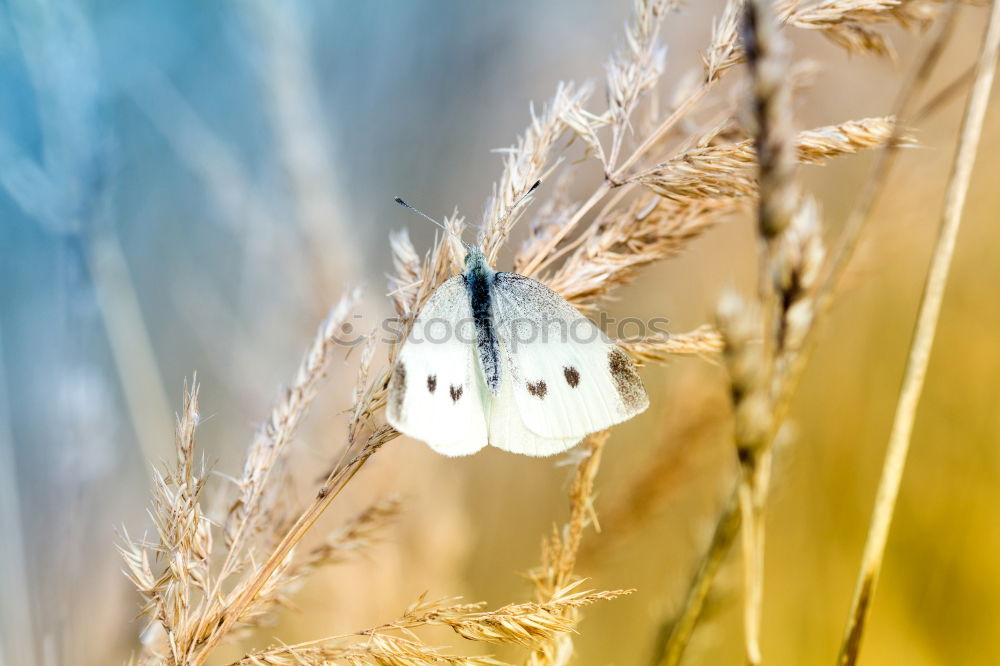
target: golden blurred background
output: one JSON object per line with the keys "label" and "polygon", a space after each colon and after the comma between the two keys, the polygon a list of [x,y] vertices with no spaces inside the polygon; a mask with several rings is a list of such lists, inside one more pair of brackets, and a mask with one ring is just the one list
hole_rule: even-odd
{"label": "golden blurred background", "polygon": [[[7,0],[0,13],[0,239],[0,496],[2,502],[2,664],[119,664],[135,651],[143,622],[114,548],[117,527],[145,531],[151,465],[172,455],[172,426],[185,379],[199,375],[203,421],[198,440],[221,480],[238,472],[246,446],[326,311],[349,285],[364,286],[364,330],[392,312],[384,286],[391,263],[387,232],[408,227],[419,251],[430,247],[435,230],[391,201],[398,194],[437,217],[456,208],[475,223],[501,167],[495,148],[509,145],[561,80],[601,80],[606,55],[620,42],[630,2],[390,2]],[[843,631],[965,97],[964,88],[911,130],[920,145],[903,152],[797,395],[777,458],[768,521],[763,653],[771,664],[832,663]],[[994,664],[1000,662],[1000,519],[1000,312],[999,211],[1000,111],[990,108],[862,662],[869,664]],[[418,442],[398,438],[372,459],[324,520],[328,528],[380,495],[402,495],[405,513],[372,550],[306,580],[277,625],[221,652],[218,664],[277,638],[289,643],[362,628],[393,618],[424,591],[497,605],[528,598],[525,573],[538,563],[541,538],[565,518],[570,468],[557,459],[531,459],[489,449],[469,458],[443,459]],[[576,641],[579,664],[650,664],[661,628],[678,607],[735,477],[725,373],[713,359],[689,358],[642,371],[653,404],[648,412],[613,431],[596,486],[601,534],[588,533],[579,570],[596,589],[634,588],[635,594],[588,608]],[[648,268],[606,308],[612,316],[667,317],[677,333],[709,321],[725,286],[752,292],[756,267],[752,222],[743,216],[709,231],[677,258]],[[886,114],[924,36],[890,28],[899,62],[849,56],[816,34],[793,33],[796,59],[813,59],[819,68],[799,97],[795,122],[803,128]],[[337,362],[293,453],[301,499],[309,496],[343,440],[358,351]],[[742,658],[739,549],[730,554],[687,655],[687,664],[738,664]],[[665,22],[666,91],[699,63],[722,1],[691,2]],[[835,239],[872,158],[864,153],[803,171],[807,188],[821,203],[828,241]],[[928,91],[939,91],[973,62],[983,23],[982,9],[966,8]]]}

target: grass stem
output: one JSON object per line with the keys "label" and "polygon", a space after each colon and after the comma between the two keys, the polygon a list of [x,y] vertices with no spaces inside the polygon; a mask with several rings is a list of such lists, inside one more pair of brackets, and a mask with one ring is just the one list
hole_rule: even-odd
{"label": "grass stem", "polygon": [[994,0],[978,61],[975,80],[964,112],[957,150],[949,180],[939,233],[925,286],[892,428],[878,491],[846,628],[837,664],[849,666],[857,662],[863,633],[883,561],[889,531],[910,445],[915,417],[927,371],[971,176],[1000,51],[1000,3]]}

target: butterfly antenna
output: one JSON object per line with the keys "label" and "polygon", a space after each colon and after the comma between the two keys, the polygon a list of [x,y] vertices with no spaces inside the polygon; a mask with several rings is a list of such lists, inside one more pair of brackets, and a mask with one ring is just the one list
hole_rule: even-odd
{"label": "butterfly antenna", "polygon": [[445,225],[430,216],[419,209],[406,202],[401,197],[395,196],[394,200],[396,203],[423,217],[453,236],[458,239],[463,246],[468,247],[468,245],[452,230]]}
{"label": "butterfly antenna", "polygon": [[534,191],[539,188],[541,184],[541,180],[536,180],[536,182],[507,209],[499,221],[501,223],[505,222]]}
{"label": "butterfly antenna", "polygon": [[394,197],[394,201],[398,204],[420,215],[437,226],[447,231],[447,228],[440,222],[431,217],[427,214],[413,206],[397,196],[398,197]]}

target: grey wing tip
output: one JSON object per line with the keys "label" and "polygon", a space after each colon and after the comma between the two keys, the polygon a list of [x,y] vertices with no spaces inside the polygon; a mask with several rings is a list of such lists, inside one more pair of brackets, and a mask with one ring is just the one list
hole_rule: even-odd
{"label": "grey wing tip", "polygon": [[608,367],[618,393],[626,412],[631,416],[645,411],[649,405],[649,399],[640,377],[630,356],[617,346],[612,346],[608,355]]}

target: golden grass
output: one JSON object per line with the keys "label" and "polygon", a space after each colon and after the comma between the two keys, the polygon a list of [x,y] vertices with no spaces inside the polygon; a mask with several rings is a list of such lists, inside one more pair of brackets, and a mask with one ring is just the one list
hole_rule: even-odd
{"label": "golden grass", "polygon": [[857,663],[862,635],[881,568],[890,527],[908,453],[918,406],[927,372],[975,159],[1000,53],[1000,3],[993,2],[971,92],[963,116],[958,145],[947,189],[939,232],[923,293],[889,441],[883,469],[846,630],[838,662],[851,665]]}
{"label": "golden grass", "polygon": [[[846,250],[827,262],[818,208],[797,184],[798,164],[817,164],[874,147],[890,151],[907,142],[894,117],[861,119],[797,133],[792,130],[793,92],[782,30],[815,30],[850,52],[889,57],[894,53],[881,28],[888,24],[921,27],[933,18],[938,3],[901,0],[831,0],[802,7],[799,2],[729,1],[716,23],[697,82],[674,91],[675,103],[659,113],[666,54],[657,34],[675,1],[637,0],[620,49],[607,61],[607,107],[592,111],[592,86],[563,83],[505,153],[502,172],[488,201],[478,240],[491,261],[497,262],[526,206],[508,214],[541,177],[546,179],[545,197],[511,259],[516,271],[540,279],[586,313],[594,310],[648,266],[676,255],[709,229],[756,202],[760,254],[759,290],[752,301],[731,294],[720,301],[718,327],[705,324],[688,333],[622,342],[638,361],[657,364],[679,355],[722,356],[729,374],[736,453],[742,471],[738,498],[724,514],[661,656],[663,663],[678,664],[729,543],[743,518],[746,654],[750,663],[760,663],[764,520],[774,437],[806,356],[808,342],[852,246],[861,222],[848,227]],[[332,308],[307,351],[297,373],[250,444],[221,516],[210,515],[203,499],[210,472],[199,461],[195,435],[199,420],[197,383],[187,390],[176,430],[175,461],[155,474],[150,512],[154,539],[123,537],[120,549],[148,622],[137,663],[199,666],[212,659],[217,647],[257,628],[289,600],[293,586],[321,567],[366,549],[404,506],[398,498],[378,499],[309,550],[301,542],[368,460],[398,435],[382,418],[388,376],[399,347],[378,345],[373,336],[363,347],[345,436],[338,460],[303,507],[288,501],[290,485],[309,483],[288,474],[290,451],[337,351],[336,336],[362,297],[353,291]],[[485,611],[483,605],[420,598],[397,618],[370,629],[246,653],[239,664],[490,664],[497,660],[427,643],[420,629],[445,626],[469,642],[521,647],[524,664],[568,664],[583,607],[621,597],[630,590],[585,590],[576,565],[586,527],[597,524],[595,482],[608,432],[590,436],[574,455],[575,473],[568,493],[569,518],[544,539],[539,567],[530,572],[533,598]],[[406,330],[433,290],[462,264],[464,219],[456,213],[444,222],[450,231],[421,253],[403,231],[389,238],[395,268],[388,295]],[[753,110],[752,126],[743,132],[733,117],[700,124],[694,116],[725,75],[746,60],[752,84],[745,104]],[[598,165],[604,176],[590,188],[570,187],[589,165]],[[584,146],[584,160],[564,160],[573,140]],[[947,217],[953,225],[962,204],[957,188]],[[976,144],[971,129],[963,146]]]}

